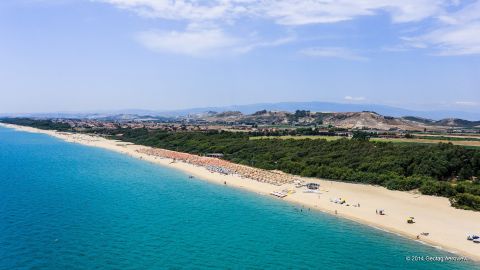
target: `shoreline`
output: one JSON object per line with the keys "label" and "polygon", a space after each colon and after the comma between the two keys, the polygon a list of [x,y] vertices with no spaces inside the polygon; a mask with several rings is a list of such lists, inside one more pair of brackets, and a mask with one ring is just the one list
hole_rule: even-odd
{"label": "shoreline", "polygon": [[[172,162],[172,159],[146,154],[153,148],[86,134],[60,132],[0,123],[0,126],[26,132],[46,134],[68,142],[77,143],[88,146],[98,147],[124,154],[162,166],[180,170],[199,179],[222,185],[226,182],[226,186],[244,189],[258,194],[270,196],[271,192],[289,189],[297,192],[286,196],[283,200],[309,208],[345,218],[362,224],[407,238],[461,256],[465,256],[474,261],[480,261],[480,244],[476,244],[466,240],[467,234],[480,234],[480,213],[451,207],[448,198],[423,195],[400,191],[394,191],[381,187],[360,184],[341,182],[287,175],[290,177],[320,184],[320,194],[303,192],[304,188],[295,188],[295,183],[285,183],[278,185],[258,181],[235,174],[224,174],[209,171],[206,167],[180,161]],[[415,216],[416,224],[407,224],[406,217]],[[338,204],[331,201],[340,198],[347,200],[347,204]],[[375,214],[375,209],[385,209],[386,215],[379,215]],[[429,236],[416,237],[423,232],[428,232]]]}

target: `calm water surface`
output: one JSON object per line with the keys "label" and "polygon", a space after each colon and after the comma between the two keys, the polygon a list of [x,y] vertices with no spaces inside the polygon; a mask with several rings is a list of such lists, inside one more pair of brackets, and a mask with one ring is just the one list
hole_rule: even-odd
{"label": "calm water surface", "polygon": [[407,256],[453,256],[448,253],[387,233],[319,212],[298,211],[297,207],[272,198],[260,196],[243,191],[188,178],[184,173],[154,165],[109,151],[64,142],[45,135],[26,133],[0,128],[0,269],[219,269],[439,269],[480,269],[478,265],[467,262],[413,262],[405,260]]}

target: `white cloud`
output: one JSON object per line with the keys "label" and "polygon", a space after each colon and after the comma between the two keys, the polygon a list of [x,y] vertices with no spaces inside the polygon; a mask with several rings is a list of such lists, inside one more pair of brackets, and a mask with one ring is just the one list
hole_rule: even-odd
{"label": "white cloud", "polygon": [[189,0],[179,0],[175,1],[167,0],[94,0],[112,4],[120,8],[132,10],[143,16],[177,20],[228,20],[243,16],[255,16],[274,20],[280,24],[297,25],[317,23],[330,23],[354,19],[354,17],[372,15],[382,12],[390,13],[393,21],[399,23],[417,21],[427,18],[439,13],[446,4],[451,1],[445,0],[306,0],[216,0],[207,1]]}
{"label": "white cloud", "polygon": [[415,48],[431,48],[435,49],[437,55],[449,56],[454,55],[467,55],[480,54],[480,0],[464,7],[460,10],[456,12],[438,17],[439,23],[440,25],[435,29],[425,34],[404,38],[408,45]]}
{"label": "white cloud", "polygon": [[479,105],[479,103],[471,101],[456,101],[455,103],[456,105],[465,106],[475,106]]}
{"label": "white cloud", "polygon": [[180,54],[185,54],[193,56],[204,56],[215,52],[223,51],[236,46],[239,42],[239,40],[225,33],[220,29],[214,28],[212,29],[188,29],[184,32],[172,31],[158,31],[152,30],[139,33],[136,38],[142,44],[153,51],[164,52],[168,52]]}
{"label": "white cloud", "polygon": [[367,99],[364,97],[359,97],[345,96],[344,99],[348,101],[363,101]]}
{"label": "white cloud", "polygon": [[329,0],[308,1],[300,0],[285,0],[281,1],[262,1],[263,10],[265,14],[275,19],[279,24],[293,25],[297,25],[319,23],[333,23],[342,21],[351,20],[357,17],[373,15],[383,12],[389,13],[395,23],[401,23],[419,21],[434,15],[441,11],[445,1],[441,0],[339,0],[335,1]]}
{"label": "white cloud", "polygon": [[[217,29],[208,28],[201,30],[180,32],[171,30],[167,32],[140,34],[142,40],[146,40],[146,44],[157,44],[153,47],[165,50],[164,46],[155,40],[163,40],[180,45],[175,51],[194,52],[205,51],[209,48],[216,49],[229,47],[239,39],[226,35],[224,29],[236,24],[241,19],[255,18],[275,23],[279,25],[298,26],[302,25],[334,23],[351,20],[364,16],[372,16],[380,14],[389,14],[393,23],[414,23],[429,19],[437,22],[437,26],[422,34],[408,36],[403,38],[407,48],[434,48],[441,55],[455,55],[480,54],[480,0],[476,0],[469,5],[465,5],[458,11],[451,11],[459,8],[462,1],[454,0],[213,0],[207,1],[188,0],[90,0],[110,4],[116,7],[134,12],[143,17],[185,22],[188,25],[198,23],[202,25],[212,23],[216,25]],[[248,51],[276,41],[265,41],[261,39],[252,42],[244,39],[243,43],[249,43],[241,48],[235,48],[241,51]],[[190,44],[182,45],[178,43],[183,40],[188,42],[202,34],[206,34],[207,39],[196,46]],[[278,44],[282,43],[280,38]]]}
{"label": "white cloud", "polygon": [[347,60],[360,61],[364,61],[368,60],[368,58],[360,55],[352,51],[345,48],[335,47],[312,47],[314,48],[309,48],[301,50],[300,53],[301,54],[306,56],[322,58],[337,58]]}
{"label": "white cloud", "polygon": [[220,28],[214,25],[196,24],[190,24],[185,31],[165,31],[151,30],[142,32],[136,35],[136,39],[143,45],[153,51],[172,53],[201,57],[224,54],[237,54],[246,53],[257,48],[278,46],[294,41],[295,37],[287,37],[269,41],[259,41],[257,37],[253,36],[240,38],[230,35]]}
{"label": "white cloud", "polygon": [[288,37],[280,38],[275,40],[269,41],[252,41],[248,44],[243,45],[243,46],[236,49],[236,51],[241,53],[245,53],[257,48],[273,47],[280,46],[285,44],[290,43],[296,40],[297,39],[293,36],[286,36]]}
{"label": "white cloud", "polygon": [[180,0],[176,1],[168,0],[93,0],[95,1],[108,3],[123,9],[131,10],[144,17],[168,19],[173,20],[194,20],[199,21],[220,19],[231,15],[235,11],[230,9],[230,1],[209,1],[205,1],[203,4],[199,1]]}

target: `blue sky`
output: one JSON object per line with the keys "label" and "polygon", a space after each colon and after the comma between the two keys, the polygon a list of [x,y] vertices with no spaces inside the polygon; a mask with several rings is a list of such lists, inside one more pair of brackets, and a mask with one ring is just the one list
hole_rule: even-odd
{"label": "blue sky", "polygon": [[108,110],[132,108],[164,110],[194,107],[288,101],[323,101],[385,104],[408,108],[429,110],[444,109],[480,112],[480,1],[430,0],[321,0],[315,1],[279,0],[275,1],[227,0],[204,1],[129,0],[2,0],[0,6],[0,112],[38,112]]}

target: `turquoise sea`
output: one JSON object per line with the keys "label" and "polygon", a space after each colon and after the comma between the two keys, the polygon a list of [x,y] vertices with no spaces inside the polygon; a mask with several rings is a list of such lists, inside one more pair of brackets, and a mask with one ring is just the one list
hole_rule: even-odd
{"label": "turquoise sea", "polygon": [[480,269],[478,265],[468,262],[423,262],[407,260],[407,256],[449,256],[453,255],[398,236],[320,212],[306,210],[279,200],[195,179],[189,179],[186,174],[108,151],[65,142],[45,135],[26,133],[0,128],[0,269]]}

